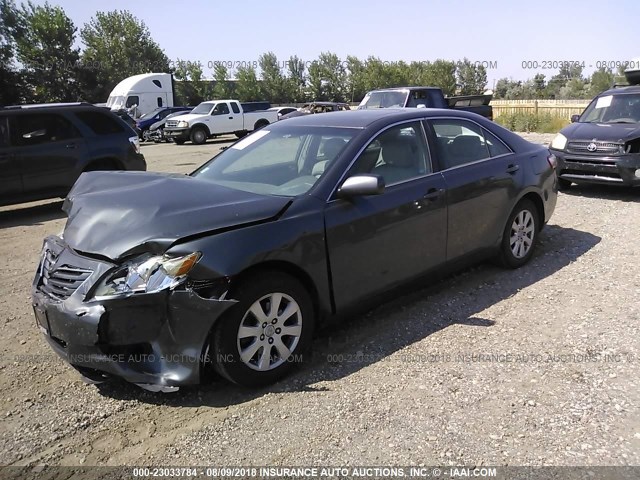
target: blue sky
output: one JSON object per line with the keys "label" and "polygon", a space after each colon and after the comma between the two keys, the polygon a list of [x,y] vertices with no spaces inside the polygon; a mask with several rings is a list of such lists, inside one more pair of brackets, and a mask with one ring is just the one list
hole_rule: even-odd
{"label": "blue sky", "polygon": [[[615,62],[640,57],[640,0],[617,0],[613,9],[605,2],[590,0],[553,1],[545,0],[522,2],[503,0],[472,1],[468,0],[429,1],[409,0],[328,0],[309,2],[288,0],[215,2],[210,0],[192,0],[185,2],[158,0],[111,0],[107,2],[92,0],[49,0],[50,4],[61,5],[79,29],[98,11],[128,10],[147,24],[153,37],[171,60],[200,60],[206,68],[213,61],[254,61],[264,52],[273,51],[280,61],[286,61],[292,54],[311,62],[319,53],[330,51],[344,59],[349,53],[363,59],[371,55],[390,61],[425,61],[440,58],[455,60],[465,57],[497,68],[488,68],[489,89],[497,78],[506,77],[525,80],[540,72],[550,78],[558,69],[542,69],[544,62],[571,61],[584,62],[587,74],[593,71],[598,62]],[[171,30],[176,25],[180,31]]]}

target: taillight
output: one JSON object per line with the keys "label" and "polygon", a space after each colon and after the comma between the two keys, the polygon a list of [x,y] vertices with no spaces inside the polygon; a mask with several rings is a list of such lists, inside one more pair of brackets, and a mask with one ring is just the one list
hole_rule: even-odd
{"label": "taillight", "polygon": [[557,158],[555,155],[551,154],[550,153],[547,157],[547,162],[548,162],[550,167],[555,170],[557,166]]}
{"label": "taillight", "polygon": [[131,137],[130,136],[129,141],[132,145],[136,153],[140,153],[140,145],[139,138],[136,134],[136,136]]}

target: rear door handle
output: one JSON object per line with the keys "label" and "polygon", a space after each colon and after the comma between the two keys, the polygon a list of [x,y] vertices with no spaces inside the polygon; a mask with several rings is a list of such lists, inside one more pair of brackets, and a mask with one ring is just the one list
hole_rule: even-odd
{"label": "rear door handle", "polygon": [[438,198],[444,191],[444,189],[430,188],[427,192],[423,197],[423,199],[428,200],[434,200]]}
{"label": "rear door handle", "polygon": [[507,173],[512,174],[518,171],[520,167],[516,164],[511,164],[507,167],[506,171]]}

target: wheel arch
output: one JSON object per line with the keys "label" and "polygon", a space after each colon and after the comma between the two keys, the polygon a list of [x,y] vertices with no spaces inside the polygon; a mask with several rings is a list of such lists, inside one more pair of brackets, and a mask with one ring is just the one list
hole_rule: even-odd
{"label": "wheel arch", "polygon": [[311,276],[302,268],[290,262],[279,260],[270,260],[250,266],[232,278],[232,284],[243,282],[247,280],[250,276],[260,272],[275,271],[284,273],[289,275],[300,281],[311,297],[316,317],[320,314],[320,308],[319,293],[315,284]]}
{"label": "wheel arch", "polygon": [[194,131],[194,130],[199,128],[204,130],[208,136],[212,135],[207,125],[203,123],[197,123],[193,125],[190,128],[189,134]]}
{"label": "wheel arch", "polygon": [[270,122],[265,118],[261,118],[255,122],[254,126],[254,130],[256,130],[264,127],[270,124]]}
{"label": "wheel arch", "polygon": [[538,193],[534,192],[527,192],[523,197],[519,199],[518,204],[526,199],[532,201],[536,208],[538,215],[539,222],[538,227],[538,231],[541,231],[544,225],[545,219],[545,214],[544,203],[541,197]]}

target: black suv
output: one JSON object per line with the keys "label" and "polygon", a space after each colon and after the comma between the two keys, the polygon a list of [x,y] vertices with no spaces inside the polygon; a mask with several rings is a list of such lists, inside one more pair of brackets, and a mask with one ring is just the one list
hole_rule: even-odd
{"label": "black suv", "polygon": [[572,124],[561,130],[551,143],[550,149],[558,159],[559,186],[563,189],[570,187],[572,183],[593,183],[619,185],[640,186],[640,85],[613,88],[598,95],[589,105],[581,115],[573,115]]}
{"label": "black suv", "polygon": [[146,170],[146,162],[140,151],[138,136],[126,123],[108,111],[90,104],[77,103],[73,104],[50,104],[8,107],[0,108],[0,206],[49,198],[65,196],[82,172],[97,170]]}

